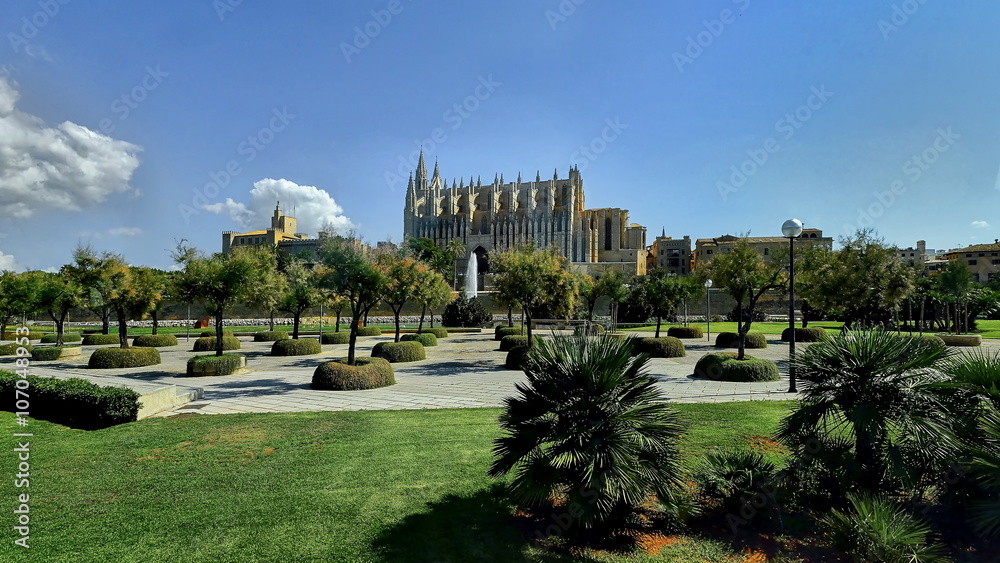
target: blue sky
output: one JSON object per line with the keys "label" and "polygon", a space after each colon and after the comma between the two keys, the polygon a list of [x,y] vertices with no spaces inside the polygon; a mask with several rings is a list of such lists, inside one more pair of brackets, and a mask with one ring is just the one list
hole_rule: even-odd
{"label": "blue sky", "polygon": [[0,249],[0,267],[54,269],[67,262],[78,241],[124,254],[131,263],[167,268],[174,241],[183,237],[207,252],[221,249],[221,231],[265,227],[276,197],[297,211],[302,229],[314,235],[322,221],[355,227],[370,241],[401,238],[406,169],[420,144],[447,178],[550,175],[581,167],[588,207],[623,207],[655,237],[663,227],[669,236],[778,235],[782,221],[793,216],[838,238],[858,226],[872,226],[890,242],[907,247],[924,238],[929,248],[951,248],[1000,237],[1000,57],[995,30],[1000,4],[984,1],[767,2],[756,0],[641,2],[550,0],[489,2],[176,0],[154,3],[65,0],[7,0],[0,13]]}

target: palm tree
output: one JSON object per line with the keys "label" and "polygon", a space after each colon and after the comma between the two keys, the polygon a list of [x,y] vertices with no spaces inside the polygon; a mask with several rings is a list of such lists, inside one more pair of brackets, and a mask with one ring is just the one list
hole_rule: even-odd
{"label": "palm tree", "polygon": [[515,504],[528,509],[548,507],[552,498],[564,496],[570,523],[566,528],[594,535],[612,529],[654,492],[666,507],[677,507],[681,470],[676,443],[682,427],[676,412],[664,402],[665,398],[647,371],[648,355],[634,355],[631,343],[615,339],[559,336],[538,341],[529,353],[525,370],[528,382],[515,385],[519,396],[507,398],[500,423],[505,435],[494,442],[494,461],[488,473],[495,478],[515,472],[508,489]]}
{"label": "palm tree", "polygon": [[799,406],[780,423],[779,437],[804,457],[803,445],[811,438],[819,441],[831,456],[836,451],[843,466],[832,471],[843,476],[848,488],[874,492],[918,486],[932,475],[947,468],[960,454],[963,439],[975,434],[983,406],[970,391],[948,384],[952,379],[940,370],[952,355],[938,338],[900,336],[881,330],[846,332],[811,346],[793,360],[801,381]]}

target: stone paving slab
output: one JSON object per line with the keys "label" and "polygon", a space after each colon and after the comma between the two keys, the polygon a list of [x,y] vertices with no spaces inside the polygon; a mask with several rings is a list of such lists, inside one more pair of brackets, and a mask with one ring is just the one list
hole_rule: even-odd
{"label": "stone paving slab", "polygon": [[[514,394],[516,383],[526,381],[523,372],[502,368],[507,352],[500,352],[491,332],[454,334],[438,340],[439,346],[428,348],[426,361],[393,364],[397,384],[387,388],[359,391],[316,391],[309,387],[313,371],[321,363],[347,354],[347,345],[324,345],[322,355],[277,358],[269,355],[271,343],[257,343],[246,337],[240,338],[250,373],[229,376],[185,377],[186,360],[197,354],[189,350],[194,340],[160,350],[163,363],[154,367],[95,371],[86,368],[87,357],[99,346],[85,346],[83,356],[48,362],[32,362],[31,373],[41,376],[79,377],[104,385],[125,385],[141,392],[175,384],[180,392],[189,389],[203,389],[203,398],[162,412],[155,416],[170,416],[187,413],[214,414],[249,412],[284,412],[496,407],[502,406],[504,398]],[[747,351],[752,355],[777,361],[783,380],[766,383],[737,383],[696,379],[691,376],[696,361],[706,353],[718,350],[706,340],[685,340],[687,357],[670,359],[656,358],[650,360],[648,370],[671,402],[686,403],[792,399],[795,395],[787,393],[787,345],[772,337],[766,349]],[[368,355],[374,343],[393,340],[391,336],[358,338],[358,356]],[[14,358],[0,358],[0,369],[12,369]],[[989,340],[983,342],[987,349],[1000,349],[1000,340]],[[639,336],[653,336],[646,333],[635,333]]]}

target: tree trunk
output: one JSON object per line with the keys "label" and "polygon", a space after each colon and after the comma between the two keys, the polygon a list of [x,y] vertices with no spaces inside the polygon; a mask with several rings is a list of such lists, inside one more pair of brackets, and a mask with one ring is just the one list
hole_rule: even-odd
{"label": "tree trunk", "polygon": [[[745,325],[743,321],[744,309],[741,301],[737,301],[738,315],[737,327],[738,331],[738,354],[737,359],[742,361],[745,357],[745,336],[749,329],[749,325]],[[752,314],[751,310],[746,313]]]}
{"label": "tree trunk", "polygon": [[529,349],[532,348],[533,344],[532,326],[530,313],[527,307],[522,309],[522,318],[527,327],[528,347]]}
{"label": "tree trunk", "polygon": [[369,325],[368,313],[367,309],[364,314],[364,325],[367,326]]}
{"label": "tree trunk", "polygon": [[222,307],[219,307],[219,312],[215,313],[216,329],[216,336],[217,340],[216,345],[216,356],[222,356],[224,353],[224,332]]}
{"label": "tree trunk", "polygon": [[111,312],[109,307],[104,307],[101,312],[102,322],[102,334],[106,335],[110,334],[110,320]]}
{"label": "tree trunk", "polygon": [[656,320],[656,325],[655,338],[659,338],[660,336],[661,322],[661,317],[657,315]]}
{"label": "tree trunk", "polygon": [[427,304],[423,305],[419,323],[418,326],[418,334],[422,329],[424,319],[426,312],[426,305]]}
{"label": "tree trunk", "polygon": [[402,306],[398,309],[393,309],[394,314],[395,328],[395,337],[394,342],[399,342],[400,338],[400,313]]}
{"label": "tree trunk", "polygon": [[512,306],[508,305],[508,315],[507,313],[508,320],[508,324],[509,328],[514,326],[512,312]]}
{"label": "tree trunk", "polygon": [[293,330],[292,339],[298,339],[299,335],[299,331],[301,311],[293,313]]}
{"label": "tree trunk", "polygon": [[431,310],[430,319],[430,328],[434,328],[434,316],[433,309]]}
{"label": "tree trunk", "polygon": [[336,314],[336,319],[335,332],[339,332],[341,319],[341,309],[337,309]]}
{"label": "tree trunk", "polygon": [[275,318],[274,311],[272,310],[269,315],[269,329],[272,333],[275,329]]}
{"label": "tree trunk", "polygon": [[360,318],[359,313],[361,312],[352,310],[352,318],[350,326],[350,332],[348,356],[348,365],[355,365],[355,349],[357,337],[358,325]]}

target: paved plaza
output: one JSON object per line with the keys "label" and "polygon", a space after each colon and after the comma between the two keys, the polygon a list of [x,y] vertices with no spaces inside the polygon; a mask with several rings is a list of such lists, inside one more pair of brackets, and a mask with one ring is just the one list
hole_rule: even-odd
{"label": "paved plaza", "polygon": [[[271,343],[256,343],[249,337],[240,337],[250,372],[238,375],[205,377],[185,377],[186,360],[195,354],[182,335],[180,346],[160,348],[163,363],[152,367],[93,371],[86,367],[87,358],[96,346],[85,346],[82,356],[66,360],[32,363],[31,374],[61,378],[80,377],[102,385],[126,385],[144,394],[175,387],[180,401],[191,401],[159,412],[154,416],[170,416],[187,413],[216,414],[229,413],[501,407],[503,399],[513,394],[515,384],[525,380],[523,372],[503,368],[506,352],[500,352],[491,330],[480,333],[454,333],[438,341],[439,346],[426,348],[427,360],[393,364],[397,384],[386,388],[360,391],[318,391],[310,388],[312,373],[319,364],[347,354],[347,345],[323,345],[323,354],[297,357],[274,357],[269,355]],[[648,369],[671,402],[684,403],[791,399],[794,395],[787,393],[787,345],[769,334],[768,348],[761,350],[747,350],[751,354],[776,361],[782,374],[782,381],[763,383],[740,383],[705,380],[692,377],[694,363],[706,353],[719,350],[705,340],[684,340],[688,356],[674,359],[653,358]],[[358,356],[368,355],[373,345],[381,341],[392,341],[392,336],[358,337]],[[13,369],[13,357],[0,358],[0,369]],[[993,349],[1000,348],[1000,340],[989,340],[983,345]],[[652,333],[635,333],[640,336],[652,336]]]}

